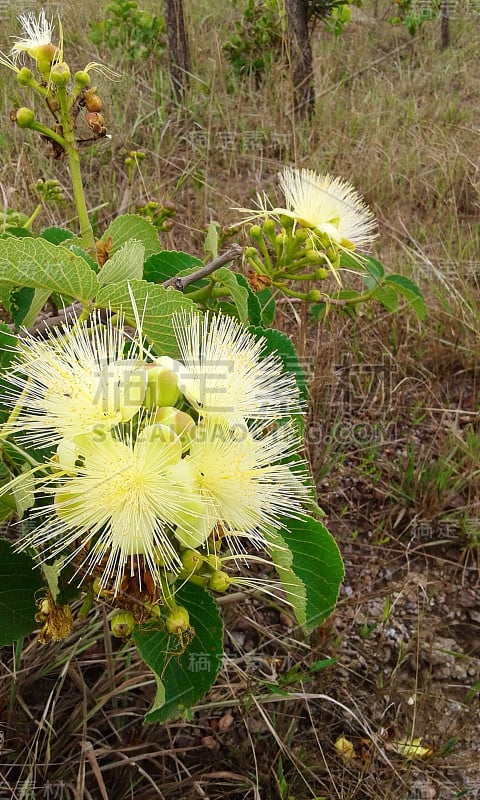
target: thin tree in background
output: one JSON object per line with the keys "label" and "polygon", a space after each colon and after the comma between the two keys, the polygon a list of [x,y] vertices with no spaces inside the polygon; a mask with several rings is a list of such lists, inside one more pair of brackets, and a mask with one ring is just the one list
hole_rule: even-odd
{"label": "thin tree in background", "polygon": [[288,41],[288,56],[293,87],[293,93],[294,113],[297,118],[309,118],[313,117],[315,98],[312,59],[312,52],[308,27],[308,0],[285,0],[285,5],[287,17]]}
{"label": "thin tree in background", "polygon": [[182,101],[188,91],[190,74],[190,62],[189,47],[183,8],[183,0],[164,0],[164,11],[167,34],[169,62],[169,69],[174,99],[178,102]]}
{"label": "thin tree in background", "polygon": [[449,0],[443,0],[441,10],[441,49],[445,49],[449,44],[449,27],[450,7]]}

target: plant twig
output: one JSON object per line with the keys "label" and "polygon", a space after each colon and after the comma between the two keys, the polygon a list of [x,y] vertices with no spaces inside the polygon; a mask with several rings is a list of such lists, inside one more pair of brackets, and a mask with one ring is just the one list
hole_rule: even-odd
{"label": "plant twig", "polygon": [[175,276],[169,279],[162,284],[164,288],[171,287],[179,291],[182,291],[189,285],[202,278],[206,277],[230,261],[237,259],[242,255],[243,251],[242,247],[237,244],[233,244],[228,250],[218,256],[214,259],[191,274],[181,277]]}

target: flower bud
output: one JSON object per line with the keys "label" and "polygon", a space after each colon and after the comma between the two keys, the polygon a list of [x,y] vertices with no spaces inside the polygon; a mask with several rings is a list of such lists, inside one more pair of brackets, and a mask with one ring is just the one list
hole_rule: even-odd
{"label": "flower bud", "polygon": [[308,230],[304,228],[298,228],[295,232],[295,237],[298,241],[303,242],[305,242],[308,238]]}
{"label": "flower bud", "polygon": [[203,562],[203,558],[200,553],[192,549],[188,549],[182,552],[181,558],[184,569],[189,573],[193,573],[197,571]]}
{"label": "flower bud", "polygon": [[305,298],[307,302],[320,302],[322,299],[322,293],[317,289],[312,289],[307,293],[306,298]]}
{"label": "flower bud", "polygon": [[32,74],[31,70],[24,66],[17,74],[17,79],[18,83],[22,86],[28,86],[32,78]]}
{"label": "flower bud", "polygon": [[314,279],[317,280],[325,280],[328,276],[330,271],[324,268],[320,268],[315,272]]}
{"label": "flower bud", "polygon": [[158,408],[154,418],[154,424],[160,424],[165,425],[175,432],[175,434],[180,437],[184,450],[188,450],[194,437],[194,433],[196,428],[195,422],[191,416],[187,413],[179,410],[173,407],[166,406]]}
{"label": "flower bud", "polygon": [[170,611],[165,620],[166,628],[169,633],[178,635],[186,631],[190,627],[189,620],[189,614],[186,608],[177,605],[173,610]]}
{"label": "flower bud", "polygon": [[219,571],[221,568],[222,562],[218,555],[214,554],[211,554],[207,556],[205,560],[214,571]]}
{"label": "flower bud", "polygon": [[77,87],[84,88],[90,84],[90,75],[85,70],[80,70],[75,73],[74,78],[74,82]]}
{"label": "flower bud", "polygon": [[33,110],[23,107],[18,109],[15,113],[15,120],[18,126],[22,128],[29,128],[33,124],[35,120],[35,116]]}
{"label": "flower bud", "polygon": [[274,220],[271,219],[267,219],[263,224],[263,229],[264,233],[268,236],[274,235],[275,231],[275,224]]}
{"label": "flower bud", "polygon": [[173,406],[179,397],[178,380],[176,373],[167,366],[159,365],[155,365],[147,368],[147,386],[144,403],[147,409],[151,409],[154,407],[169,407]]}
{"label": "flower bud", "polygon": [[65,62],[54,64],[51,70],[50,75],[52,83],[58,86],[66,86],[69,82],[71,78],[70,68]]}
{"label": "flower bud", "polygon": [[262,229],[259,225],[252,225],[249,231],[249,233],[250,237],[254,240],[259,241],[263,238],[263,234]]}
{"label": "flower bud", "polygon": [[280,218],[280,225],[286,230],[293,228],[294,224],[294,219],[293,219],[287,215],[281,215]]}
{"label": "flower bud", "polygon": [[227,573],[223,571],[219,570],[214,572],[210,578],[208,584],[208,588],[216,592],[220,592],[222,593],[226,591],[231,583],[231,579]]}
{"label": "flower bud", "polygon": [[118,638],[127,638],[133,631],[135,624],[133,616],[130,612],[122,611],[118,611],[112,618],[110,624],[111,630],[114,636]]}
{"label": "flower bud", "polygon": [[53,44],[49,43],[33,48],[29,53],[32,57],[36,59],[37,67],[40,73],[47,79],[48,79],[53,61],[57,52],[57,48]]}

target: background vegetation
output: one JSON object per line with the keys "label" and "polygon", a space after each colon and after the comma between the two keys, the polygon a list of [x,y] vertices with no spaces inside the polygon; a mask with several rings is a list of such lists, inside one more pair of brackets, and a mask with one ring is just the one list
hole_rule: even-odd
{"label": "background vegetation", "polygon": [[[376,798],[476,798],[480,796],[478,743],[479,623],[478,555],[480,519],[479,357],[480,193],[479,151],[480,65],[480,17],[472,1],[451,3],[451,45],[440,53],[438,22],[423,24],[416,37],[389,22],[395,4],[377,0],[357,10],[339,38],[317,24],[313,36],[316,112],[311,122],[294,122],[289,75],[281,59],[266,60],[263,78],[236,75],[224,48],[242,15],[242,3],[186,2],[191,51],[191,88],[182,108],[172,103],[161,28],[157,47],[141,37],[142,59],[135,58],[135,44],[91,43],[89,25],[108,16],[103,3],[58,3],[69,48],[69,63],[78,68],[95,59],[121,71],[119,83],[98,79],[110,138],[84,147],[84,167],[90,208],[99,235],[115,215],[151,200],[176,204],[175,227],[161,235],[166,246],[202,255],[206,225],[215,220],[222,228],[238,221],[232,206],[250,206],[257,189],[275,193],[277,171],[285,163],[331,172],[352,181],[378,216],[381,233],[376,253],[389,269],[415,278],[430,302],[429,320],[420,324],[407,312],[394,318],[379,306],[353,319],[336,316],[318,324],[300,303],[285,302],[275,323],[294,337],[310,377],[311,405],[308,451],[330,530],[337,535],[348,570],[341,601],[333,618],[308,642],[301,638],[286,614],[253,597],[225,596],[224,609],[228,622],[227,656],[220,681],[196,713],[185,722],[143,728],[141,721],[156,687],[128,648],[111,642],[107,621],[96,615],[65,644],[42,646],[33,639],[2,651],[1,702],[0,796],[19,798],[254,798]],[[39,177],[56,178],[66,187],[65,165],[42,153],[37,140],[9,125],[9,109],[23,102],[12,76],[1,74],[0,178],[5,208],[34,212],[38,199],[32,187]],[[9,49],[8,33],[16,31],[13,6],[4,13],[2,50]],[[46,207],[34,225],[59,224],[66,214]],[[137,170],[124,164],[132,149],[146,153]],[[146,0],[139,8],[160,16],[160,5]],[[406,749],[419,736],[429,752]],[[343,735],[354,749],[337,743]]]}

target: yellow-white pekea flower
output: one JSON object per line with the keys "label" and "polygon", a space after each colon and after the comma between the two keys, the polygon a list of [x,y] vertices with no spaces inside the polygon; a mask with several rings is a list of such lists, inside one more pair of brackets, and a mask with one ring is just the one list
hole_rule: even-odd
{"label": "yellow-white pekea flower", "polygon": [[64,438],[71,440],[87,435],[102,436],[117,424],[130,420],[139,409],[144,399],[147,380],[143,362],[136,355],[139,349],[135,342],[129,342],[122,326],[115,327],[110,321],[102,325],[100,312],[94,312],[90,318],[91,327],[84,321],[78,321],[74,327],[57,336],[50,332],[47,340],[40,340],[29,334],[20,339],[17,355],[6,381],[10,386],[6,399],[11,406],[19,408],[10,427],[11,432],[20,432],[29,443],[37,448],[57,444]]}
{"label": "yellow-white pekea flower", "polygon": [[351,249],[368,247],[376,236],[376,224],[374,216],[352,185],[343,179],[326,174],[320,175],[313,170],[285,168],[279,176],[279,182],[285,198],[285,207],[273,207],[266,194],[258,197],[259,210],[255,215],[280,216],[287,216],[301,226],[327,235],[331,241],[338,245]]}
{"label": "yellow-white pekea flower", "polygon": [[84,451],[84,463],[76,468],[76,473],[53,476],[44,486],[44,502],[38,512],[44,521],[21,541],[21,549],[31,546],[37,548],[43,559],[68,555],[64,563],[81,560],[77,570],[85,576],[93,573],[99,577],[101,587],[118,593],[123,575],[139,573],[142,561],[157,582],[161,571],[179,572],[182,565],[172,541],[172,530],[178,524],[187,539],[191,531],[187,516],[191,509],[202,515],[201,499],[193,486],[172,473],[171,468],[181,460],[182,446],[179,438],[167,426],[147,424],[135,441],[131,434],[116,438],[108,434],[103,438],[93,438]]}
{"label": "yellow-white pekea flower", "polygon": [[43,9],[37,17],[34,13],[22,14],[18,18],[23,30],[24,35],[14,42],[11,50],[13,58],[18,58],[21,54],[26,53],[35,60],[38,58],[39,50],[44,46],[52,44],[53,27],[53,20],[48,20]]}
{"label": "yellow-white pekea flower", "polygon": [[200,416],[210,415],[242,428],[245,419],[273,420],[300,410],[299,395],[294,376],[284,371],[282,362],[278,355],[265,353],[267,344],[264,338],[257,339],[232,317],[190,314],[184,313],[173,316],[173,324],[184,368],[178,364],[178,386],[190,404],[196,409]]}
{"label": "yellow-white pekea flower", "polygon": [[209,528],[220,525],[225,535],[231,537],[238,551],[242,549],[240,543],[243,537],[258,546],[264,546],[269,533],[281,527],[280,517],[295,517],[302,514],[302,506],[308,498],[308,489],[300,477],[288,465],[281,462],[298,452],[299,446],[298,436],[292,425],[286,424],[265,434],[258,425],[249,430],[237,428],[233,430],[207,416],[197,427],[196,435],[191,445],[189,455],[184,459],[185,467],[190,467],[194,484],[205,503],[205,512],[210,518]]}

